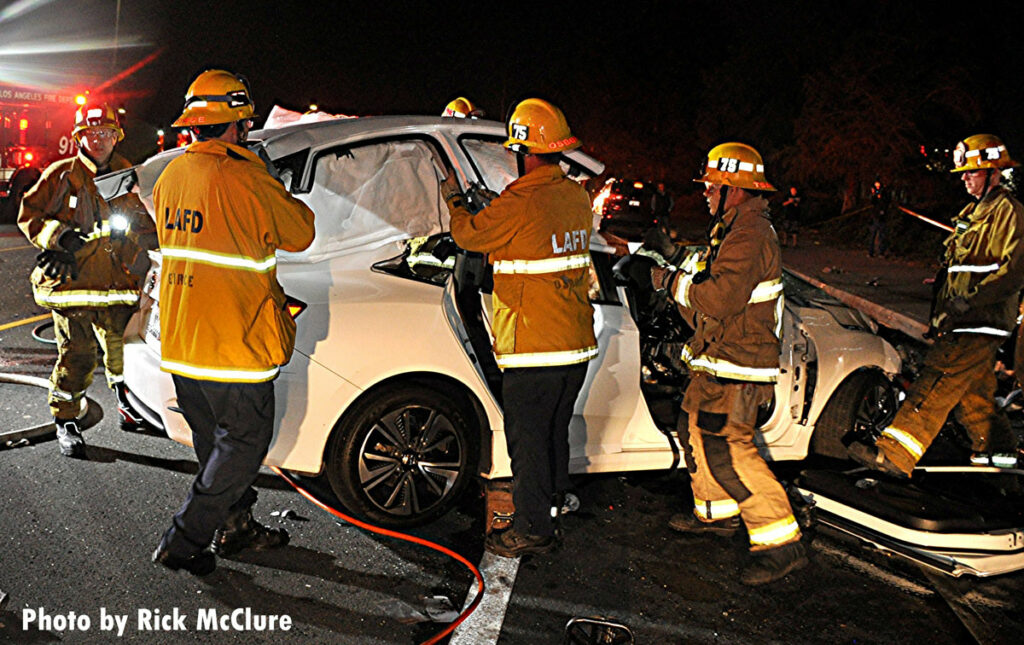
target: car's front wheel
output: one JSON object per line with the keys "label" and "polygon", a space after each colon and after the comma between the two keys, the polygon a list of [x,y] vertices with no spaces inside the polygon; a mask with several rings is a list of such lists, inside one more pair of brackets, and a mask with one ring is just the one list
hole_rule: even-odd
{"label": "car's front wheel", "polygon": [[374,524],[397,528],[419,525],[449,511],[472,476],[477,460],[478,438],[459,403],[448,394],[422,385],[405,385],[384,391],[360,402],[344,416],[332,436],[326,470],[332,489],[347,508]]}
{"label": "car's front wheel", "polygon": [[882,374],[872,370],[854,373],[836,388],[817,421],[812,438],[811,452],[824,456],[843,459],[847,458],[847,446],[854,440],[874,440],[894,417],[898,406],[894,385]]}

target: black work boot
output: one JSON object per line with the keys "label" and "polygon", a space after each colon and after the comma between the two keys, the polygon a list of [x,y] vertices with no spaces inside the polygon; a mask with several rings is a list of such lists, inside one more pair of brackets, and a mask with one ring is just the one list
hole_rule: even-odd
{"label": "black work boot", "polygon": [[522,533],[513,528],[504,531],[494,532],[487,536],[485,543],[485,550],[500,556],[511,558],[532,553],[546,553],[552,551],[557,545],[557,540],[555,536],[545,536]]}
{"label": "black work boot", "polygon": [[221,556],[229,556],[237,553],[245,549],[264,550],[275,548],[287,545],[289,541],[289,535],[285,529],[272,529],[261,524],[254,519],[250,508],[243,511],[233,512],[221,528],[216,531],[212,544],[213,552]]}
{"label": "black work boot", "polygon": [[73,419],[69,420],[63,420],[55,418],[56,434],[58,441],[60,452],[63,456],[79,458],[85,457],[85,443],[77,420]]}
{"label": "black work boot", "polygon": [[743,571],[741,580],[744,585],[755,586],[765,584],[781,579],[791,572],[807,565],[809,561],[802,543],[798,541],[761,551],[751,552],[752,562]]}
{"label": "black work boot", "polygon": [[205,550],[190,556],[181,556],[173,555],[167,548],[163,539],[151,557],[153,562],[164,566],[173,571],[182,569],[196,576],[203,576],[212,573],[216,567],[216,559],[213,553]]}
{"label": "black work boot", "polygon": [[859,442],[853,442],[847,448],[848,454],[853,460],[870,469],[885,473],[897,477],[906,478],[910,476],[898,468],[893,462],[889,460],[885,453],[877,448],[877,446],[864,444]]}
{"label": "black work boot", "polygon": [[694,534],[729,536],[735,535],[741,528],[740,518],[736,516],[707,522],[701,520],[691,513],[680,513],[672,516],[669,521],[670,528],[683,533]]}

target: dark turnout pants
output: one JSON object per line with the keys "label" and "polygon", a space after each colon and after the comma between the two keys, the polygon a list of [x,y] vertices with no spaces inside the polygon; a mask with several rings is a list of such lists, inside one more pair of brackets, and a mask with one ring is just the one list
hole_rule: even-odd
{"label": "dark turnout pants", "polygon": [[995,406],[996,379],[994,369],[997,351],[1004,339],[1000,337],[974,333],[942,335],[926,353],[920,374],[908,390],[906,398],[890,425],[884,429],[876,445],[903,472],[909,475],[940,432],[951,412],[968,433],[973,451],[985,453],[1013,451],[1017,442],[1007,416]]}
{"label": "dark turnout pants", "polygon": [[554,534],[554,523],[551,515],[553,495],[557,492],[563,492],[570,487],[568,471],[569,455],[568,430],[576,400],[586,377],[587,363],[549,367],[505,369],[503,377],[504,427],[514,480],[513,502],[515,509],[514,529],[520,533],[549,536]]}
{"label": "dark turnout pants", "polygon": [[248,508],[256,502],[256,492],[252,487],[273,437],[274,409],[274,383],[224,383],[197,380],[173,375],[178,403],[192,431],[194,446],[199,462],[199,469],[183,505],[176,514],[164,538],[166,547],[173,555],[190,556],[207,547],[230,513]]}

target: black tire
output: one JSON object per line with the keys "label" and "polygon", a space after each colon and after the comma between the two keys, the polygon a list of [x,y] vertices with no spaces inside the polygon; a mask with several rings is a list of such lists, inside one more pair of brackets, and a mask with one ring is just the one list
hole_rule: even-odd
{"label": "black tire", "polygon": [[811,453],[841,459],[848,459],[847,447],[853,440],[875,438],[892,420],[898,407],[894,387],[886,377],[877,371],[861,371],[850,376],[836,389],[818,419],[811,441]]}
{"label": "black tire", "polygon": [[333,491],[348,509],[371,523],[384,527],[403,528],[423,524],[442,515],[452,508],[474,474],[479,447],[478,429],[468,423],[466,413],[450,395],[435,389],[418,385],[403,385],[376,394],[356,404],[343,418],[332,435],[326,466],[327,477]]}

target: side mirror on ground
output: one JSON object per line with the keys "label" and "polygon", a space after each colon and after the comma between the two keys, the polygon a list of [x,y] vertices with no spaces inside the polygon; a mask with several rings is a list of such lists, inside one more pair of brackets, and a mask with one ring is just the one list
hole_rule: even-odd
{"label": "side mirror on ground", "polygon": [[612,619],[604,617],[575,617],[568,622],[565,629],[564,645],[633,645],[635,642],[633,634],[629,627]]}

